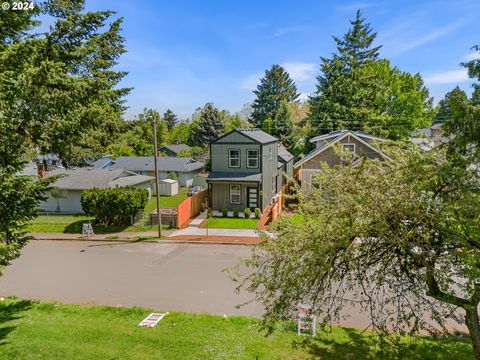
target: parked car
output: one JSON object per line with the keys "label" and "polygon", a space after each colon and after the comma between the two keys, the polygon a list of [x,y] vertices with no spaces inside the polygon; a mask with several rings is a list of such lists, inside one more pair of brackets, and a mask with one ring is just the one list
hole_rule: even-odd
{"label": "parked car", "polygon": [[189,196],[195,195],[196,194],[202,191],[202,187],[200,186],[195,186],[191,188],[190,189],[187,194]]}

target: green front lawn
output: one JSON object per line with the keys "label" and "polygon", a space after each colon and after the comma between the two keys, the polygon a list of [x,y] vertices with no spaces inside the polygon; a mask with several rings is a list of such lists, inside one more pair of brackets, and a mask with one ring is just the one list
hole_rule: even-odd
{"label": "green front lawn", "polygon": [[[28,225],[26,230],[30,232],[47,233],[45,232],[58,233],[81,233],[83,222],[93,221],[93,218],[85,215],[41,215],[36,218]],[[132,232],[155,231],[158,227],[149,225],[149,215],[156,207],[156,197],[153,196],[145,207],[143,216],[136,226],[109,226],[93,225],[94,233],[99,234],[119,232]],[[187,198],[188,188],[180,188],[178,194],[174,196],[161,196],[160,203],[161,207],[175,207]],[[170,226],[164,226],[165,230]]]}
{"label": "green front lawn", "polygon": [[232,218],[218,218],[214,217],[209,219],[205,221],[202,227],[214,228],[225,229],[255,229],[259,219]]}
{"label": "green front lawn", "polygon": [[[93,307],[44,303],[8,299],[0,303],[0,359],[174,359],[361,359],[388,358],[389,354],[379,353],[378,343],[365,334],[357,344],[351,340],[359,335],[359,331],[351,329],[333,328],[331,332],[321,334],[307,346],[294,347],[293,342],[300,339],[296,334],[296,325],[291,322],[278,326],[272,335],[265,337],[258,327],[259,320],[247,317],[229,317],[183,313],[170,313],[153,328],[141,328],[136,325],[152,311],[140,308]],[[396,358],[421,359],[472,359],[473,355],[470,344],[467,340],[448,338],[435,339],[425,338],[403,338],[401,352],[396,354]]]}

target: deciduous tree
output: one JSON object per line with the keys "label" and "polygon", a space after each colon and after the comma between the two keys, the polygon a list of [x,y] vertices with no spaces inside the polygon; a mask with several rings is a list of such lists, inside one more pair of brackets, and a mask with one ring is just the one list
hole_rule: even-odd
{"label": "deciduous tree", "polygon": [[312,306],[321,323],[331,323],[340,319],[342,310],[363,312],[370,317],[372,329],[384,336],[423,330],[434,332],[445,331],[442,327],[448,319],[465,322],[470,334],[476,358],[480,360],[480,326],[478,310],[480,299],[480,181],[478,172],[449,162],[444,149],[423,153],[412,145],[390,146],[383,145],[383,149],[394,161],[360,160],[353,167],[351,157],[347,166],[324,167],[315,180],[319,185],[300,203],[301,221],[291,221],[287,216],[278,223],[278,236],[274,239],[264,234],[263,241],[250,259],[245,261],[234,277],[242,282],[264,306],[266,324],[270,325],[278,320],[293,317],[299,303],[306,303]]}

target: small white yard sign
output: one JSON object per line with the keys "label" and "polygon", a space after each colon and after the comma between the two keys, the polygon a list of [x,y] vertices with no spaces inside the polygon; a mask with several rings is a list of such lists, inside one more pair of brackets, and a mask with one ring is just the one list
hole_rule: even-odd
{"label": "small white yard sign", "polygon": [[314,336],[316,331],[316,318],[312,311],[312,307],[308,305],[303,304],[299,304],[298,310],[298,314],[297,318],[298,320],[298,335],[309,335]]}
{"label": "small white yard sign", "polygon": [[164,313],[152,313],[149,315],[143,320],[138,324],[138,326],[143,327],[155,327],[160,320],[167,314]]}
{"label": "small white yard sign", "polygon": [[82,226],[82,235],[87,236],[89,239],[93,234],[94,236],[93,228],[91,224],[92,223],[83,223]]}

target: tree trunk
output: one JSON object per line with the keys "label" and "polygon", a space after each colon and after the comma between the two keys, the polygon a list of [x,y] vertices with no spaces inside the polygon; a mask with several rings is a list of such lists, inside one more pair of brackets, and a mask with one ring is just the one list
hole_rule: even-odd
{"label": "tree trunk", "polygon": [[476,360],[480,360],[480,321],[477,306],[465,306],[466,316],[466,324],[470,335],[475,356]]}

